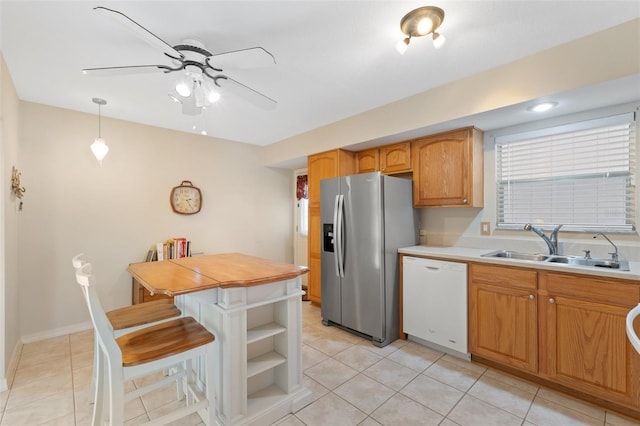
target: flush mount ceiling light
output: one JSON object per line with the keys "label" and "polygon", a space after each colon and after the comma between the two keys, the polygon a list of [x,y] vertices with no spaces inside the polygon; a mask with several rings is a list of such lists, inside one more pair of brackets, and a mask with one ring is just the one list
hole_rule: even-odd
{"label": "flush mount ceiling light", "polygon": [[527,108],[528,111],[537,112],[544,112],[549,110],[557,106],[559,102],[542,102]]}
{"label": "flush mount ceiling light", "polygon": [[401,20],[400,25],[401,30],[407,37],[402,40],[396,45],[396,49],[402,54],[406,51],[410,42],[411,38],[424,36],[432,34],[433,41],[435,48],[441,48],[445,41],[444,36],[437,32],[444,19],[444,11],[440,8],[432,6],[426,6],[415,9],[406,14]]}
{"label": "flush mount ceiling light", "polygon": [[107,104],[106,100],[99,98],[92,98],[92,101],[98,105],[99,112],[98,129],[98,136],[90,146],[92,152],[98,161],[100,165],[107,154],[109,150],[109,148],[106,144],[105,140],[101,138],[101,106]]}

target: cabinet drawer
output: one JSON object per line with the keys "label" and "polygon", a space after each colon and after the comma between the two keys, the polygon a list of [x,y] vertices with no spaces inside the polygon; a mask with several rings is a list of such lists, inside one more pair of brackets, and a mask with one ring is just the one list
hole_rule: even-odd
{"label": "cabinet drawer", "polygon": [[613,304],[624,307],[635,307],[640,300],[640,286],[622,281],[610,279],[576,275],[569,275],[550,273],[541,273],[540,288],[546,290],[551,295],[563,295],[575,297],[596,302]]}
{"label": "cabinet drawer", "polygon": [[479,283],[527,289],[537,289],[537,272],[533,270],[500,266],[496,266],[483,264],[472,264],[470,266],[470,280],[475,283]]}

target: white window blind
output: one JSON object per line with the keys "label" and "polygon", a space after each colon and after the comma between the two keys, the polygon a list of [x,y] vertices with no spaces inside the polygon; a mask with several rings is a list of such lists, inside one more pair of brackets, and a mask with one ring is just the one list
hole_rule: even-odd
{"label": "white window blind", "polygon": [[496,138],[497,184],[497,226],[502,227],[519,227],[526,223],[533,223],[539,226],[564,224],[564,229],[584,230],[633,231],[636,225],[636,151],[634,115],[630,113],[595,120]]}

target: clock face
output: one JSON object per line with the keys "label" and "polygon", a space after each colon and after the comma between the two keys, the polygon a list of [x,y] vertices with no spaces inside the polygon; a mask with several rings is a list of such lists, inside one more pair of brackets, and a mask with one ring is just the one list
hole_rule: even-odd
{"label": "clock face", "polygon": [[198,213],[201,209],[202,201],[201,192],[197,187],[182,185],[173,188],[170,199],[172,208],[176,213],[183,214],[193,214]]}

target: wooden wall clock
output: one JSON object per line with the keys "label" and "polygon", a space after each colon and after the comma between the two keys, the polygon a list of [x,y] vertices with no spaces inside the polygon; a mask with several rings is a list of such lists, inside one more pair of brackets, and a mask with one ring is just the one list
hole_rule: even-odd
{"label": "wooden wall clock", "polygon": [[181,184],[173,188],[170,195],[170,203],[172,208],[175,213],[186,215],[190,215],[198,213],[201,209],[202,205],[202,195],[200,189],[194,186],[191,181],[186,180],[181,182]]}

